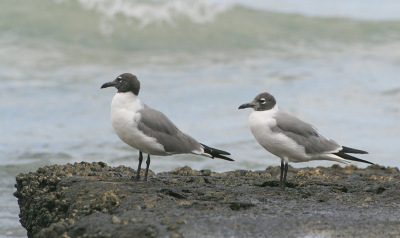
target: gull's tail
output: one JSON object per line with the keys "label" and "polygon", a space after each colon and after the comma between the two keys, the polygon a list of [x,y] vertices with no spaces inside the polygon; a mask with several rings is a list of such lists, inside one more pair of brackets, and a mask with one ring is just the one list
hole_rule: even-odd
{"label": "gull's tail", "polygon": [[347,154],[346,153],[364,154],[368,154],[368,152],[351,148],[343,146],[342,145],[343,149],[342,150],[336,153],[332,153],[344,159],[353,161],[362,162],[366,163],[371,164],[373,165],[374,163],[364,160],[357,158]]}
{"label": "gull's tail", "polygon": [[210,158],[218,158],[230,161],[234,161],[234,160],[222,155],[231,155],[230,153],[225,151],[213,148],[200,143],[204,148],[204,153],[212,157]]}

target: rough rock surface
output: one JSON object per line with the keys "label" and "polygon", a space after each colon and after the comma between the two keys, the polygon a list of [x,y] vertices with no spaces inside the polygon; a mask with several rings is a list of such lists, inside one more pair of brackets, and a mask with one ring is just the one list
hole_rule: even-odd
{"label": "rough rock surface", "polygon": [[341,167],[336,165],[329,168],[317,168],[289,169],[287,187],[285,191],[277,187],[279,178],[279,167],[270,167],[263,171],[252,171],[240,170],[231,172],[217,173],[207,170],[195,171],[188,167],[177,168],[171,171],[157,174],[150,172],[150,182],[134,181],[135,170],[124,166],[110,167],[103,163],[88,163],[82,162],[60,166],[56,165],[39,168],[36,173],[18,174],[15,195],[19,202],[21,223],[27,230],[29,237],[202,237],[400,237],[400,174],[397,168],[383,167],[375,165],[362,170],[354,166]]}

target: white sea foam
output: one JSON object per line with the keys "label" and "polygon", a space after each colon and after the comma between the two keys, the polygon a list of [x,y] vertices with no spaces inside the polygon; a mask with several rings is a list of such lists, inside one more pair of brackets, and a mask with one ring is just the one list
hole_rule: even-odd
{"label": "white sea foam", "polygon": [[139,27],[142,28],[150,24],[155,24],[160,25],[165,23],[171,26],[175,26],[174,19],[182,17],[186,18],[192,22],[198,24],[203,24],[213,22],[218,15],[230,9],[229,5],[215,4],[207,0],[186,1],[182,0],[177,0],[157,2],[143,2],[123,0],[109,1],[111,0],[78,0],[79,4],[85,9],[89,10],[93,10],[103,15],[104,17],[101,22],[100,28],[104,34],[111,34],[113,31],[110,21],[114,20],[117,15],[121,14],[128,19],[127,23],[130,23],[133,19],[140,22]]}

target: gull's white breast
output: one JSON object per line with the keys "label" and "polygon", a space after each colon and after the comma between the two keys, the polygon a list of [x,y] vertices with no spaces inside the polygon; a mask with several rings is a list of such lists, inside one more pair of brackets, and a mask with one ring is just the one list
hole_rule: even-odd
{"label": "gull's white breast", "polygon": [[140,119],[140,115],[139,110],[144,109],[145,106],[143,102],[138,99],[137,96],[130,92],[124,93],[116,93],[112,101],[111,106],[111,121],[115,132],[121,140],[132,147],[137,149],[145,153],[153,155],[166,155],[164,148],[161,144],[157,142],[155,138],[147,136],[138,129],[137,123]]}
{"label": "gull's white breast", "polygon": [[274,117],[279,110],[276,105],[273,109],[264,111],[255,111],[250,114],[249,121],[250,129],[255,138],[259,144],[271,153],[281,158],[288,162],[302,162],[310,160],[310,156],[306,155],[304,146],[299,145],[293,140],[282,133],[277,133],[270,130],[277,125],[276,119]]}

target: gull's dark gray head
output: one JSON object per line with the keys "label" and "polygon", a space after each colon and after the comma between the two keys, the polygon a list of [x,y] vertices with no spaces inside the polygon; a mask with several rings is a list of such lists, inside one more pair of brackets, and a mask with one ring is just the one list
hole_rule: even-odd
{"label": "gull's dark gray head", "polygon": [[270,94],[266,92],[265,92],[256,96],[252,102],[244,104],[243,104],[237,109],[252,108],[256,111],[263,111],[272,109],[276,104],[276,101],[274,97]]}
{"label": "gull's dark gray head", "polygon": [[125,73],[120,75],[113,81],[109,82],[102,85],[101,88],[114,87],[118,88],[118,93],[131,92],[138,96],[140,88],[140,83],[135,75],[133,75],[129,73]]}

